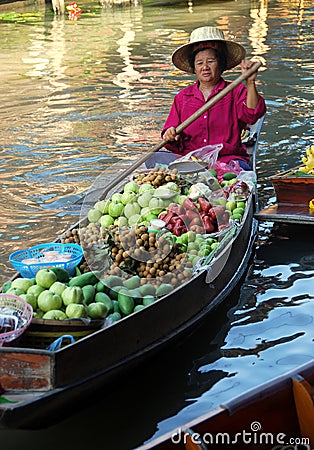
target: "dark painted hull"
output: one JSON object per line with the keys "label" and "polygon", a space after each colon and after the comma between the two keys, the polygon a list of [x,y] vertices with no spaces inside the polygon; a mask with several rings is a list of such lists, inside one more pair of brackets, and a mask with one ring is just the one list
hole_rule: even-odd
{"label": "dark painted hull", "polygon": [[[139,363],[170,342],[187,332],[211,313],[227,296],[238,283],[246,268],[250,257],[256,233],[257,223],[253,217],[255,202],[254,196],[248,200],[248,207],[241,226],[232,239],[213,261],[209,274],[203,271],[183,286],[138,312],[127,317],[104,329],[99,330],[55,352],[45,350],[4,347],[0,348],[0,382],[6,390],[5,396],[17,402],[0,404],[0,427],[31,428],[37,423],[39,418],[54,416],[62,409],[72,404],[78,396],[82,399],[85,394],[90,394],[129,368]],[[209,284],[205,279],[209,276]]]}

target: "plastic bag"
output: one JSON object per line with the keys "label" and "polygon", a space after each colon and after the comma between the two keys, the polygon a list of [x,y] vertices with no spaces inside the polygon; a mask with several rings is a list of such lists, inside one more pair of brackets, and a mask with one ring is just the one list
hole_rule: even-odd
{"label": "plastic bag", "polygon": [[222,176],[226,173],[228,172],[232,172],[236,174],[237,175],[243,170],[237,161],[230,161],[229,163],[225,163],[217,160],[213,168],[217,172],[217,176],[220,181],[222,180]]}
{"label": "plastic bag", "polygon": [[197,159],[201,159],[201,160],[206,162],[209,169],[210,168],[214,168],[216,162],[218,158],[218,155],[223,146],[222,144],[217,144],[213,145],[208,145],[192,151],[177,160],[183,161]]}
{"label": "plastic bag", "polygon": [[240,181],[244,181],[249,187],[251,192],[256,187],[257,179],[256,173],[253,171],[248,171],[242,170],[237,177],[237,179]]}

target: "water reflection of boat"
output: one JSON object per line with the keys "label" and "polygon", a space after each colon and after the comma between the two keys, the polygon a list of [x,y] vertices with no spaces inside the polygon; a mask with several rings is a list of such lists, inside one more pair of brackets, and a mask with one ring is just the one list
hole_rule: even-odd
{"label": "water reflection of boat", "polygon": [[308,363],[284,375],[274,379],[245,393],[193,420],[149,442],[138,448],[140,450],[157,449],[215,449],[240,449],[244,448],[266,450],[301,448],[310,450],[314,444],[314,433],[313,429],[314,413],[313,395],[314,391],[314,359]]}
{"label": "water reflection of boat", "polygon": [[[120,374],[191,330],[215,310],[235,287],[243,275],[251,255],[257,228],[257,222],[253,216],[256,204],[254,188],[247,198],[245,211],[242,221],[222,234],[221,245],[207,266],[197,270],[194,276],[146,307],[135,313],[128,315],[112,325],[94,331],[71,344],[58,349],[34,348],[27,344],[23,346],[23,339],[13,347],[0,347],[0,382],[5,391],[0,406],[0,427],[29,428],[41,424],[56,416],[60,410],[65,411],[67,407],[73,408],[73,404],[80,404],[85,396],[90,395]],[[253,168],[258,138],[252,144]],[[254,127],[253,133],[258,134],[260,127]]]}

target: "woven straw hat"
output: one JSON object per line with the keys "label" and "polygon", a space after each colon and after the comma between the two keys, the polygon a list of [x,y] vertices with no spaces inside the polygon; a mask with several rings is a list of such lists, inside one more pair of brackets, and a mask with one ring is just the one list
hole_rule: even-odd
{"label": "woven straw hat", "polygon": [[204,26],[193,30],[190,36],[189,43],[178,48],[172,55],[172,61],[175,66],[181,70],[189,73],[193,73],[193,69],[190,65],[189,61],[193,52],[201,48],[212,48],[225,53],[227,65],[225,69],[230,69],[236,66],[244,59],[246,52],[243,46],[230,40],[226,40],[222,31],[215,27]]}

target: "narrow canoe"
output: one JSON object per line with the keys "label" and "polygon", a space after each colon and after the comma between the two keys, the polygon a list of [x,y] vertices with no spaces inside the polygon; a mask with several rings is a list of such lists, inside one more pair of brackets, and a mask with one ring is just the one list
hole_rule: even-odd
{"label": "narrow canoe", "polygon": [[[256,203],[256,194],[254,188],[247,200],[245,212],[242,221],[231,229],[223,238],[224,242],[207,267],[197,271],[193,277],[171,292],[143,309],[127,316],[109,326],[94,331],[71,344],[54,351],[42,349],[18,346],[0,347],[0,383],[5,390],[3,397],[9,401],[0,403],[0,428],[32,428],[51,417],[57,417],[59,410],[64,412],[86,396],[91,394],[123,372],[140,363],[168,344],[189,331],[213,312],[235,287],[243,275],[250,259],[257,230],[257,222],[254,218]],[[256,139],[252,149],[253,168],[255,165]]]}

